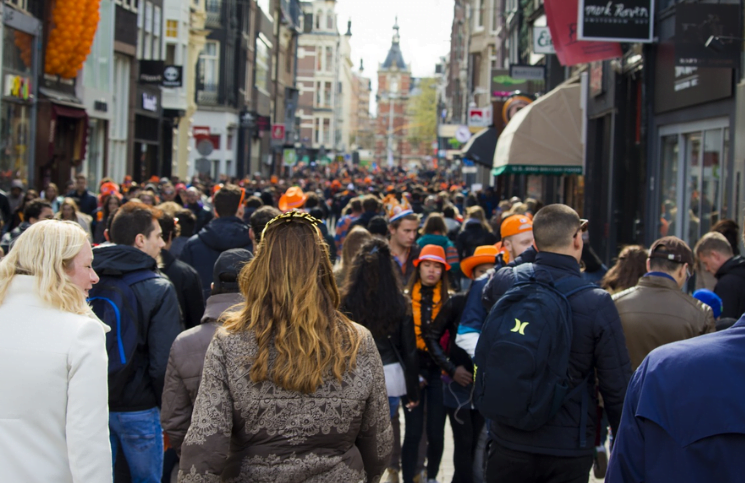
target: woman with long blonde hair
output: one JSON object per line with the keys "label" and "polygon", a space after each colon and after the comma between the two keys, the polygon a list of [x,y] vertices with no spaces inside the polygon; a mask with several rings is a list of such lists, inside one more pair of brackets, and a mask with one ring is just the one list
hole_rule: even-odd
{"label": "woman with long blonde hair", "polygon": [[333,275],[327,248],[316,226],[320,221],[304,213],[289,211],[266,224],[255,258],[240,273],[238,282],[245,301],[215,336],[205,358],[203,375],[190,427],[182,448],[179,481],[223,481],[260,482],[270,481],[345,482],[377,481],[385,468],[391,449],[392,438],[383,367],[373,338],[368,330],[352,322],[339,311],[340,297]]}
{"label": "woman with long blonde hair", "polygon": [[12,251],[0,263],[0,407],[0,465],[3,481],[80,483],[112,481],[112,462],[108,431],[108,362],[105,337],[106,326],[97,319],[86,302],[87,293],[99,279],[91,267],[93,254],[85,232],[77,223],[50,220],[35,223],[18,238]]}

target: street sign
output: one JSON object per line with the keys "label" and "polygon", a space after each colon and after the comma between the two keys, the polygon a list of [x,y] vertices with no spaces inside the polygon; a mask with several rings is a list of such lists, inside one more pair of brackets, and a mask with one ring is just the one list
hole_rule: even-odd
{"label": "street sign", "polygon": [[197,172],[204,174],[209,174],[210,172],[210,160],[206,158],[200,158],[195,161],[195,168]]}
{"label": "street sign", "polygon": [[283,150],[283,161],[285,166],[294,166],[298,161],[297,150],[289,148]]}
{"label": "street sign", "polygon": [[200,139],[197,144],[197,151],[203,156],[209,156],[214,151],[214,146],[210,139]]}
{"label": "street sign", "polygon": [[551,36],[549,26],[537,26],[533,28],[533,54],[555,54],[555,50]]}
{"label": "street sign", "polygon": [[193,126],[192,130],[194,138],[209,138],[211,134],[210,127],[208,126]]}
{"label": "street sign", "polygon": [[510,77],[516,79],[520,79],[538,81],[543,81],[545,78],[545,66],[537,65],[510,65]]}
{"label": "street sign", "polygon": [[274,124],[272,127],[272,139],[276,141],[279,140],[284,140],[285,136],[285,125],[281,124]]}
{"label": "street sign", "polygon": [[492,111],[491,107],[487,107],[483,108],[468,108],[468,126],[475,127],[489,127],[492,123]]}

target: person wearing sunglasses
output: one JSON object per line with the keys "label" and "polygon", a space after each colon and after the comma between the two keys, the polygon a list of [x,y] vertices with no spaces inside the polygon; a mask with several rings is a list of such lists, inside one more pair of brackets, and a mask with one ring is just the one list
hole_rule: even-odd
{"label": "person wearing sunglasses", "polygon": [[[600,288],[582,281],[580,262],[584,241],[581,232],[588,226],[571,207],[554,203],[539,210],[533,220],[533,232],[537,253],[534,263],[500,269],[491,279],[498,302],[489,315],[484,327],[503,327],[502,322],[511,323],[504,336],[494,336],[494,330],[482,334],[476,347],[475,362],[477,366],[475,402],[483,415],[502,414],[504,419],[492,419],[489,430],[491,440],[485,481],[556,482],[588,481],[593,462],[598,415],[596,410],[596,382],[603,397],[610,424],[615,433],[618,428],[627,384],[631,376],[629,358],[618,313],[609,294]],[[530,364],[521,365],[532,352],[528,341],[535,341],[539,334],[556,334],[554,324],[564,321],[565,316],[571,321],[570,344],[563,381],[565,394],[557,410],[532,416],[541,417],[530,430],[520,429],[506,421],[529,419],[527,407],[536,407],[543,402],[534,399],[534,393],[516,391],[509,393],[491,390],[491,382],[519,387],[521,380],[538,381],[537,376],[529,374]],[[521,300],[514,294],[524,294],[527,287],[548,295],[547,289],[540,289],[539,284],[554,286],[568,301],[571,311],[563,311],[555,321],[550,320],[554,313],[545,310],[531,312],[530,307],[520,306]],[[512,352],[514,365],[508,368],[492,357],[509,345],[521,348]],[[502,321],[501,316],[506,313],[532,313],[543,318]],[[533,359],[533,367],[543,368],[553,356],[549,353],[546,359]],[[518,285],[526,273],[531,273],[530,278]],[[526,407],[523,414],[513,408]],[[535,356],[545,356],[544,352],[536,351]]]}
{"label": "person wearing sunglasses", "polygon": [[613,297],[621,318],[633,370],[637,369],[647,355],[656,348],[665,344],[716,331],[716,327],[713,313],[710,307],[682,291],[690,276],[690,268],[694,262],[693,253],[687,244],[679,238],[671,236],[658,239],[651,247],[647,261],[647,272],[639,281],[637,286],[617,294]]}
{"label": "person wearing sunglasses", "polygon": [[253,248],[249,235],[249,228],[242,218],[244,209],[245,189],[228,183],[213,195],[214,217],[208,224],[186,242],[179,258],[196,269],[202,282],[203,294],[205,300],[209,297],[213,280],[213,267],[219,256],[224,251],[235,248],[242,248],[252,252]]}

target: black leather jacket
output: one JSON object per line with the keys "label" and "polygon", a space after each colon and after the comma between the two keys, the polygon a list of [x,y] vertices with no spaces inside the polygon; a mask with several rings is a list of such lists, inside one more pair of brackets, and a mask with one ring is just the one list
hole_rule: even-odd
{"label": "black leather jacket", "polygon": [[384,365],[398,363],[402,364],[406,381],[407,392],[407,396],[410,401],[419,401],[419,367],[417,353],[416,340],[412,316],[406,316],[400,324],[398,324],[396,331],[386,337],[375,337],[374,339]]}
{"label": "black leather jacket", "polygon": [[[457,367],[462,366],[473,374],[473,364],[467,353],[455,344],[455,340],[460,320],[466,301],[467,293],[460,293],[450,297],[444,305],[433,322],[427,326],[423,328],[423,337],[427,346],[429,353],[439,367],[452,377]],[[447,351],[440,345],[440,341],[446,331],[450,334]]]}

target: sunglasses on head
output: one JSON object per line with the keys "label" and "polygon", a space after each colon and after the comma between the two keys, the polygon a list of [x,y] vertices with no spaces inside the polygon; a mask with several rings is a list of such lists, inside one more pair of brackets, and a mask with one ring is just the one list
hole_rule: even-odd
{"label": "sunglasses on head", "polygon": [[583,233],[587,232],[589,225],[589,220],[585,219],[580,219],[580,224],[577,230],[573,236],[574,237],[581,232]]}

